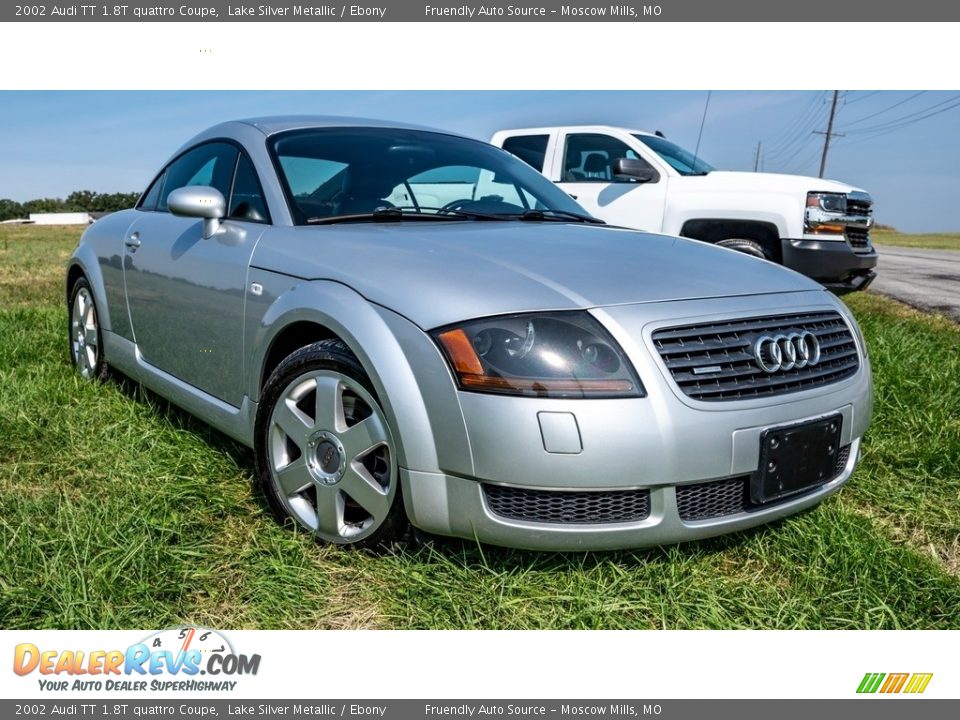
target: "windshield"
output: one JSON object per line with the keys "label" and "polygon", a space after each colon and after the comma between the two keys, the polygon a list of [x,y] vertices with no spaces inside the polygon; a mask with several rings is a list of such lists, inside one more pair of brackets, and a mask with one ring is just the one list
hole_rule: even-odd
{"label": "windshield", "polygon": [[531,211],[586,214],[582,208],[546,178],[510,154],[482,142],[426,131],[384,128],[324,128],[288,132],[278,136],[270,143],[297,225],[321,221],[326,218],[373,214],[395,216],[432,214],[518,216]]}
{"label": "windshield", "polygon": [[695,157],[692,153],[661,137],[636,134],[634,137],[649,147],[678,172],[682,175],[703,175],[716,170],[701,158]]}

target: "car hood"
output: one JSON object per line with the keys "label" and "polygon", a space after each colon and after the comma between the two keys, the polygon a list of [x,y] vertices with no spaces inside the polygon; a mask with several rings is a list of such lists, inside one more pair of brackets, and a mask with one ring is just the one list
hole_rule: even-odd
{"label": "car hood", "polygon": [[684,185],[713,190],[721,190],[739,193],[761,193],[766,192],[796,194],[804,196],[810,191],[846,193],[863,190],[847,184],[832,180],[795,175],[755,172],[713,171],[706,175],[700,176],[688,176],[681,178]]}
{"label": "car hood", "polygon": [[275,228],[264,234],[251,261],[257,267],[310,280],[329,279],[348,285],[371,301],[391,309],[427,329],[467,319],[521,311],[582,309],[602,306],[813,290],[822,287],[801,275],[771,263],[728,250],[680,238],[609,227],[548,222],[422,221]]}

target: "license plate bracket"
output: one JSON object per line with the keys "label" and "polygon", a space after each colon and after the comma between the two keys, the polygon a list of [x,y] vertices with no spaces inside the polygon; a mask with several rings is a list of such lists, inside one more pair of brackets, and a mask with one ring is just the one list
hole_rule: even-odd
{"label": "license plate bracket", "polygon": [[760,435],[760,465],[751,478],[750,490],[751,500],[758,504],[768,503],[812,488],[829,480],[836,475],[837,455],[839,451],[842,426],[842,415],[836,414],[818,420],[768,429]]}

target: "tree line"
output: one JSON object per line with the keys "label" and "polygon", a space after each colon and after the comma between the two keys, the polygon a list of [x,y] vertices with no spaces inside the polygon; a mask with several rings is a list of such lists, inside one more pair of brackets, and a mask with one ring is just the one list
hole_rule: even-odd
{"label": "tree line", "polygon": [[73,192],[65,198],[38,198],[21,203],[7,198],[0,198],[0,221],[9,219],[26,218],[31,213],[82,212],[112,212],[133,207],[141,193],[135,192],[100,193],[93,191],[83,190]]}

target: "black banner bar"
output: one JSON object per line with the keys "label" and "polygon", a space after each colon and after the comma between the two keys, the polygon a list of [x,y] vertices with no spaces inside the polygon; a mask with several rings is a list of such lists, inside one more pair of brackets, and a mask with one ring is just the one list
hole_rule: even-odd
{"label": "black banner bar", "polygon": [[[775,3],[768,0],[654,0],[647,2],[604,3],[594,0],[578,3],[543,0],[539,2],[491,3],[409,0],[381,0],[377,2],[338,3],[281,0],[257,1],[194,0],[186,3],[139,0],[123,2],[95,3],[83,2],[26,2],[0,5],[0,21],[59,22],[264,22],[603,22],[626,23],[670,21],[731,22],[779,21],[820,23],[820,33],[837,32],[838,42],[850,42],[849,30],[837,31],[832,25],[838,22],[940,22],[960,20],[960,3],[937,0],[914,0],[908,3],[891,0],[851,0],[841,3],[830,0],[808,0],[791,3]],[[784,30],[784,46],[802,52],[807,29],[799,28],[795,31]]]}
{"label": "black banner bar", "polygon": [[849,720],[939,720],[959,717],[960,700],[871,697],[861,699],[837,700],[417,700],[196,700],[131,700],[115,697],[78,700],[37,699],[31,700],[0,700],[0,717],[61,718],[66,717],[93,720],[123,720],[127,718],[184,717],[200,720],[274,717],[307,720],[484,720],[495,718],[518,720],[549,718],[605,719],[658,718],[673,720],[771,720],[808,720],[812,718],[842,718]]}

